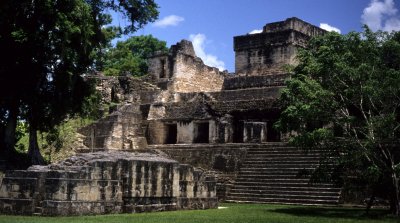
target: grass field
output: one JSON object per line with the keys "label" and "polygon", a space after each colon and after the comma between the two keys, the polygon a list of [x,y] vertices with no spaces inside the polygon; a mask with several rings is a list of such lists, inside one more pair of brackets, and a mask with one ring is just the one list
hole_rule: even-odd
{"label": "grass field", "polygon": [[72,217],[40,217],[12,216],[0,215],[0,223],[11,223],[76,223],[80,222],[85,223],[117,223],[121,222],[126,223],[269,223],[267,222],[276,223],[290,222],[301,223],[324,223],[333,222],[337,223],[346,222],[400,222],[400,220],[386,215],[386,212],[382,210],[373,210],[370,216],[365,216],[363,209],[348,208],[312,207],[298,206],[276,205],[242,204],[228,204],[224,203],[219,205],[221,209],[190,211],[161,212],[155,213],[126,214]]}

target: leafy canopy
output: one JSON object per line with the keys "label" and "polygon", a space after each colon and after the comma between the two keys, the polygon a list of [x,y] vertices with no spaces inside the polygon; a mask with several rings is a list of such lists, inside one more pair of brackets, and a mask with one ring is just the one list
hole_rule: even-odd
{"label": "leafy canopy", "polygon": [[140,36],[134,36],[124,41],[119,41],[115,47],[109,49],[109,51],[105,54],[104,73],[109,76],[119,75],[123,74],[128,73],[134,76],[142,76],[146,74],[148,69],[147,62],[147,58],[156,52],[156,51],[167,52],[166,41],[161,41],[151,35],[142,35]]}
{"label": "leafy canopy", "polygon": [[287,88],[282,92],[281,101],[283,108],[282,116],[277,124],[281,130],[292,134],[291,143],[307,148],[321,148],[328,149],[336,158],[337,170],[345,180],[346,174],[364,180],[373,190],[385,184],[387,197],[391,200],[392,210],[396,209],[399,213],[398,179],[400,174],[400,68],[400,33],[372,32],[366,26],[363,33],[354,32],[344,35],[329,33],[311,40],[307,49],[301,51],[298,56],[299,64],[294,70],[294,74],[287,82]]}
{"label": "leafy canopy", "polygon": [[[30,144],[29,154],[32,158],[32,163],[41,163],[40,152],[38,154],[36,130],[49,130],[61,122],[67,117],[81,111],[86,98],[93,93],[93,88],[83,81],[82,75],[93,69],[101,67],[103,49],[108,45],[111,39],[121,33],[127,34],[133,32],[156,19],[158,15],[157,4],[152,0],[122,0],[118,1],[110,0],[22,0],[18,1],[8,0],[1,0],[0,5],[0,63],[0,152],[8,153],[14,150],[15,142],[15,134],[17,119],[26,120],[29,126]],[[115,11],[122,14],[128,18],[129,22],[126,27],[119,27],[107,26],[111,21],[110,11]]]}

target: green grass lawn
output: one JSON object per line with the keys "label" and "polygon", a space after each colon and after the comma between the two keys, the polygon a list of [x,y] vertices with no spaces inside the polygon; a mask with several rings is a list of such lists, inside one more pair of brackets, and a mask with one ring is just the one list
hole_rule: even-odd
{"label": "green grass lawn", "polygon": [[205,223],[266,223],[270,222],[275,223],[284,222],[307,223],[324,223],[333,222],[337,223],[344,222],[400,222],[400,219],[386,216],[386,212],[382,210],[373,210],[370,216],[364,216],[364,209],[327,207],[309,207],[303,206],[244,204],[230,204],[222,203],[219,207],[227,207],[220,209],[189,211],[160,212],[154,213],[126,214],[108,215],[69,217],[42,217],[12,216],[0,215],[0,222],[3,223],[29,223],[75,223],[79,222],[86,223],[115,223],[119,222],[128,223]]}

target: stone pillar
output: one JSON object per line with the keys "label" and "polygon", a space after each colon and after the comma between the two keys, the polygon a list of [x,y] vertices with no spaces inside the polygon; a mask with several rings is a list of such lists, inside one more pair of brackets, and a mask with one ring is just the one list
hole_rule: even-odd
{"label": "stone pillar", "polygon": [[193,142],[194,136],[194,125],[193,121],[188,123],[184,122],[178,122],[177,127],[177,143],[190,144]]}
{"label": "stone pillar", "polygon": [[217,121],[211,120],[209,122],[209,143],[216,143],[218,140],[218,130],[216,122]]}
{"label": "stone pillar", "polygon": [[267,123],[265,122],[244,122],[244,132],[243,137],[244,135],[243,142],[258,142],[258,143],[267,141]]}

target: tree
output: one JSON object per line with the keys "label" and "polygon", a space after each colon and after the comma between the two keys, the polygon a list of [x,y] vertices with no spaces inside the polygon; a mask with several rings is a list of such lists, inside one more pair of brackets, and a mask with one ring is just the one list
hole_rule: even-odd
{"label": "tree", "polygon": [[103,28],[111,21],[107,12],[113,10],[123,14],[132,22],[119,30],[123,33],[128,33],[136,31],[148,22],[154,21],[158,15],[157,6],[153,0],[134,0],[122,1],[100,0],[62,0],[58,1],[44,0],[23,0],[19,1],[5,0],[0,2],[0,55],[2,59],[0,63],[0,105],[3,116],[0,118],[3,122],[0,140],[3,147],[0,151],[8,156],[14,153],[16,124],[18,119],[26,120],[29,125],[30,142],[29,153],[32,164],[39,164],[44,163],[37,145],[37,130],[47,130],[59,123],[67,116],[75,113],[80,110],[84,98],[91,94],[90,88],[83,82],[81,75],[88,72],[89,68],[96,68],[96,56],[113,36],[118,29],[114,27]]}
{"label": "tree", "polygon": [[306,148],[326,149],[337,159],[332,161],[335,165],[336,172],[345,181],[349,175],[364,181],[372,188],[372,199],[379,188],[384,187],[384,195],[390,200],[391,212],[400,217],[399,177],[400,172],[400,33],[372,32],[366,27],[363,33],[352,32],[346,35],[331,33],[311,40],[307,49],[300,52],[298,57],[299,63],[281,96],[283,111],[277,126],[283,131],[293,133],[290,141],[296,145]]}
{"label": "tree", "polygon": [[110,76],[119,75],[126,73],[129,73],[134,76],[142,76],[146,74],[148,69],[147,62],[147,58],[156,52],[156,51],[167,52],[166,41],[161,41],[151,35],[142,36],[137,36],[131,37],[127,40],[118,42],[114,48],[110,48],[108,52],[105,54],[104,71],[105,74]]}

